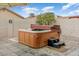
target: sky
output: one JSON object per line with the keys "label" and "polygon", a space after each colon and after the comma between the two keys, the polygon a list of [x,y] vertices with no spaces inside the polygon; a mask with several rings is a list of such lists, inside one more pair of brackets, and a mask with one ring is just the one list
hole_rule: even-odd
{"label": "sky", "polygon": [[24,17],[27,17],[31,14],[29,13],[34,13],[36,15],[43,14],[41,13],[51,12],[55,14],[55,15],[62,16],[79,16],[79,3],[31,3],[26,6],[18,6],[10,8],[11,10],[19,14]]}

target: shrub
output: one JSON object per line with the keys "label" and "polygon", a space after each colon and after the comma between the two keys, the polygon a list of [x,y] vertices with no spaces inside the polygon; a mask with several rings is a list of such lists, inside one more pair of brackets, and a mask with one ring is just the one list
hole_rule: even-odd
{"label": "shrub", "polygon": [[53,23],[54,21],[55,23],[55,17],[54,13],[43,13],[45,14],[41,14],[37,16],[37,20],[36,23],[40,25],[49,25]]}

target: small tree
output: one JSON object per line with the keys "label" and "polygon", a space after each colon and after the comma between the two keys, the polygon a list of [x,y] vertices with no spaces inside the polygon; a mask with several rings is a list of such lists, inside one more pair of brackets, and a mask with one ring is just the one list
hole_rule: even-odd
{"label": "small tree", "polygon": [[53,23],[54,21],[55,23],[55,17],[54,13],[43,13],[45,14],[41,14],[37,16],[37,20],[36,23],[40,25],[49,25]]}

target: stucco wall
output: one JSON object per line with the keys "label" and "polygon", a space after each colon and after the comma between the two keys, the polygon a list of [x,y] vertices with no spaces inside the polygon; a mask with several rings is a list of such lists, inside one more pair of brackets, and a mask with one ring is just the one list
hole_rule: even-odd
{"label": "stucco wall", "polygon": [[[14,35],[12,36],[18,36],[18,30],[22,28],[26,29],[30,27],[30,24],[35,24],[36,20],[36,17],[34,17],[23,19],[10,12],[6,10],[4,11],[5,10],[0,10],[0,35],[1,33],[0,38],[3,37],[10,36]],[[62,35],[74,36],[79,37],[79,18],[72,18],[70,19],[68,18],[56,17],[56,24],[59,24],[61,27]],[[13,24],[9,24],[8,22],[10,18],[11,19],[13,20]]]}
{"label": "stucco wall", "polygon": [[60,24],[62,33],[62,35],[66,35],[71,36],[79,37],[79,18],[70,18],[72,19],[59,17],[55,20],[57,20],[57,24]]}
{"label": "stucco wall", "polygon": [[25,29],[30,28],[31,23],[32,24],[35,24],[37,19],[35,18],[37,17],[29,17],[27,18],[23,20],[22,19],[23,25],[24,30]]}
{"label": "stucco wall", "polygon": [[[6,10],[0,10],[0,35],[1,33],[0,38],[3,37],[7,37],[18,36],[18,30],[22,28],[26,29],[30,27],[30,24],[35,23],[35,18],[29,18],[23,19],[10,12]],[[11,24],[8,23],[10,19],[14,22]]]}
{"label": "stucco wall", "polygon": [[[0,34],[3,34],[1,35],[0,36],[1,37],[10,36],[14,35],[15,36],[17,32],[16,32],[19,27],[21,27],[21,20],[23,20],[19,17],[6,10],[0,10]],[[11,18],[13,20],[13,24],[10,24],[8,23]],[[13,32],[13,30],[14,30],[14,31]]]}

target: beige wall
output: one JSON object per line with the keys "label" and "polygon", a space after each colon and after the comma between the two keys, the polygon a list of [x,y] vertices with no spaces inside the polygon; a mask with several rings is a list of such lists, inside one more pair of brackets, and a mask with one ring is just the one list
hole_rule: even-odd
{"label": "beige wall", "polygon": [[[0,35],[2,32],[2,36],[1,34],[0,37],[10,36],[14,35],[15,36],[17,32],[16,32],[19,27],[21,27],[21,20],[23,20],[19,17],[6,10],[0,10]],[[8,23],[10,18],[11,19],[13,20],[13,24],[10,24]],[[14,29],[14,33],[13,31]]]}
{"label": "beige wall", "polygon": [[[3,37],[9,36],[8,37],[14,36],[18,36],[18,30],[22,28],[26,29],[30,27],[30,24],[35,23],[35,18],[29,18],[23,19],[10,12],[6,10],[0,10],[0,35],[1,33],[0,38]],[[10,18],[11,19],[13,20],[13,24],[9,24],[8,22]]]}
{"label": "beige wall", "polygon": [[[30,27],[30,24],[35,24],[36,20],[36,18],[32,17],[33,18],[29,18],[23,19],[10,12],[6,10],[7,11],[0,10],[0,39],[1,37],[12,36],[13,33],[14,36],[18,36],[18,30],[22,28],[26,29]],[[58,24],[61,26],[62,35],[74,36],[79,37],[79,18],[74,18],[70,19],[66,18],[58,17],[56,19],[57,22],[55,23]],[[11,19],[13,20],[13,24],[9,24],[8,22],[10,18]]]}
{"label": "beige wall", "polygon": [[63,18],[59,17],[56,19],[58,24],[60,24],[62,32],[62,35],[66,35],[71,36],[79,37],[79,18],[74,18],[68,19],[70,18]]}
{"label": "beige wall", "polygon": [[27,29],[28,27],[29,29],[31,24],[35,24],[36,22],[36,17],[29,17],[31,18],[27,18],[22,21],[23,23],[23,28]]}

